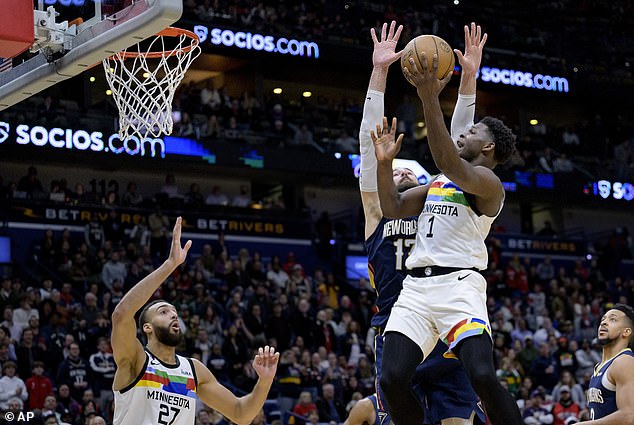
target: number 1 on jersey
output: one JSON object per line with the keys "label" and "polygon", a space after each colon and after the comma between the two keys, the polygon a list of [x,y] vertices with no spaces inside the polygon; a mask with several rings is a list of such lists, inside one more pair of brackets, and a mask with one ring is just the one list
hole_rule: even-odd
{"label": "number 1 on jersey", "polygon": [[429,230],[427,234],[426,235],[427,238],[429,238],[433,237],[433,225],[435,217],[436,216],[431,216],[428,221],[429,225]]}

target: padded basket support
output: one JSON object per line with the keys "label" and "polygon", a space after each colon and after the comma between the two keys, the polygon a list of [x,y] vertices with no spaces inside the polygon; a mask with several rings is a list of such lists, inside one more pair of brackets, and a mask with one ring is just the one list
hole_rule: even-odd
{"label": "padded basket support", "polygon": [[11,58],[16,56],[28,49],[34,43],[34,6],[32,0],[3,0],[2,4],[4,12],[0,13],[0,58]]}

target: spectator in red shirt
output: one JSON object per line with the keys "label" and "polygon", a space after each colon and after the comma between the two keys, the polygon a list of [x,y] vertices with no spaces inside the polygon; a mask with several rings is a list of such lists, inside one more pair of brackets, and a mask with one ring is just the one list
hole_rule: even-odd
{"label": "spectator in red shirt", "polygon": [[26,380],[26,386],[29,396],[29,400],[28,405],[30,410],[41,409],[44,407],[44,402],[47,396],[53,394],[53,386],[51,380],[47,377],[43,375],[44,369],[44,363],[40,361],[33,361],[32,376]]}
{"label": "spectator in red shirt", "polygon": [[572,399],[570,389],[567,385],[563,385],[559,388],[560,400],[553,406],[554,425],[565,425],[572,418],[579,419],[580,415],[580,407]]}
{"label": "spectator in red shirt", "polygon": [[[312,402],[312,398],[311,393],[307,391],[301,392],[299,397],[298,402],[293,408],[293,413],[308,418],[309,415],[314,412],[317,413],[317,408],[316,404]],[[301,425],[306,423],[302,421],[297,419],[295,421],[296,424]],[[291,419],[295,419],[294,417]]]}

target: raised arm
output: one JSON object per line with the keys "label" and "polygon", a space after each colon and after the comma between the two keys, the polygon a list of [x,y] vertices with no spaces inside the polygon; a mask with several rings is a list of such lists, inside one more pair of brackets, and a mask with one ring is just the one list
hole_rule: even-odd
{"label": "raised arm", "polygon": [[396,29],[396,22],[392,21],[388,30],[387,23],[383,24],[379,41],[373,27],[370,31],[374,46],[372,59],[373,67],[364,104],[363,116],[359,133],[361,169],[359,183],[365,218],[365,239],[369,238],[376,228],[382,216],[377,190],[377,162],[369,132],[374,129],[377,124],[381,123],[384,112],[384,95],[389,66],[401,57],[401,52],[396,53],[395,49],[403,27],[399,25]]}
{"label": "raised arm", "polygon": [[397,119],[393,117],[391,130],[389,129],[387,118],[383,117],[382,125],[377,125],[375,130],[371,131],[370,135],[373,142],[378,164],[377,171],[378,193],[380,201],[380,206],[384,216],[390,218],[403,218],[419,215],[422,210],[424,200],[430,185],[420,186],[410,189],[402,193],[398,193],[393,177],[392,162],[400,150],[403,134],[401,134],[396,138],[396,131]]}
{"label": "raised arm", "polygon": [[465,25],[464,29],[465,35],[465,50],[464,54],[458,49],[454,49],[461,67],[461,79],[458,93],[458,97],[452,117],[451,126],[451,136],[454,141],[458,139],[460,135],[469,129],[474,123],[476,100],[476,76],[480,66],[482,56],[482,52],[487,39],[487,34],[481,35],[481,27],[472,22],[470,27]]}
{"label": "raised arm", "polygon": [[138,283],[123,297],[114,310],[112,316],[112,331],[111,342],[114,358],[118,368],[114,379],[114,389],[118,390],[123,388],[133,381],[142,368],[145,357],[143,348],[136,336],[137,329],[134,317],[166,279],[185,259],[192,242],[188,240],[185,246],[181,248],[181,224],[182,220],[179,216],[174,227],[169,258],[158,268]]}
{"label": "raised arm", "polygon": [[418,95],[423,104],[424,115],[428,133],[428,142],[436,167],[464,191],[475,195],[480,210],[489,215],[496,215],[504,195],[503,188],[498,177],[487,167],[474,165],[461,158],[455,145],[446,127],[438,96],[451,77],[451,73],[442,80],[438,80],[435,73],[438,66],[438,56],[434,54],[431,70],[428,66],[428,59],[423,52],[421,58],[422,71],[417,69],[414,60],[410,57],[411,72],[405,68],[403,72],[406,78],[412,81],[417,88]]}
{"label": "raised arm", "polygon": [[267,346],[260,349],[253,362],[253,366],[257,373],[259,378],[251,393],[245,396],[238,398],[225,387],[219,383],[207,367],[197,360],[193,359],[198,380],[197,395],[208,406],[218,411],[233,422],[239,425],[248,425],[261,409],[265,401],[276,372],[279,356],[272,347]]}

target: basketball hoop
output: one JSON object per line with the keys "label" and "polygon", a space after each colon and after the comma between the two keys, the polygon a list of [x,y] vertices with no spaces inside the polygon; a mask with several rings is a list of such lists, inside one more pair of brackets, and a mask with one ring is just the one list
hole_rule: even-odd
{"label": "basketball hoop", "polygon": [[149,136],[155,137],[171,134],[173,128],[172,103],[175,91],[181,82],[185,73],[193,61],[200,54],[199,39],[193,32],[178,28],[168,27],[152,37],[148,43],[138,43],[102,61],[106,77],[119,111],[119,137],[124,140],[131,136],[136,136],[141,140]]}

